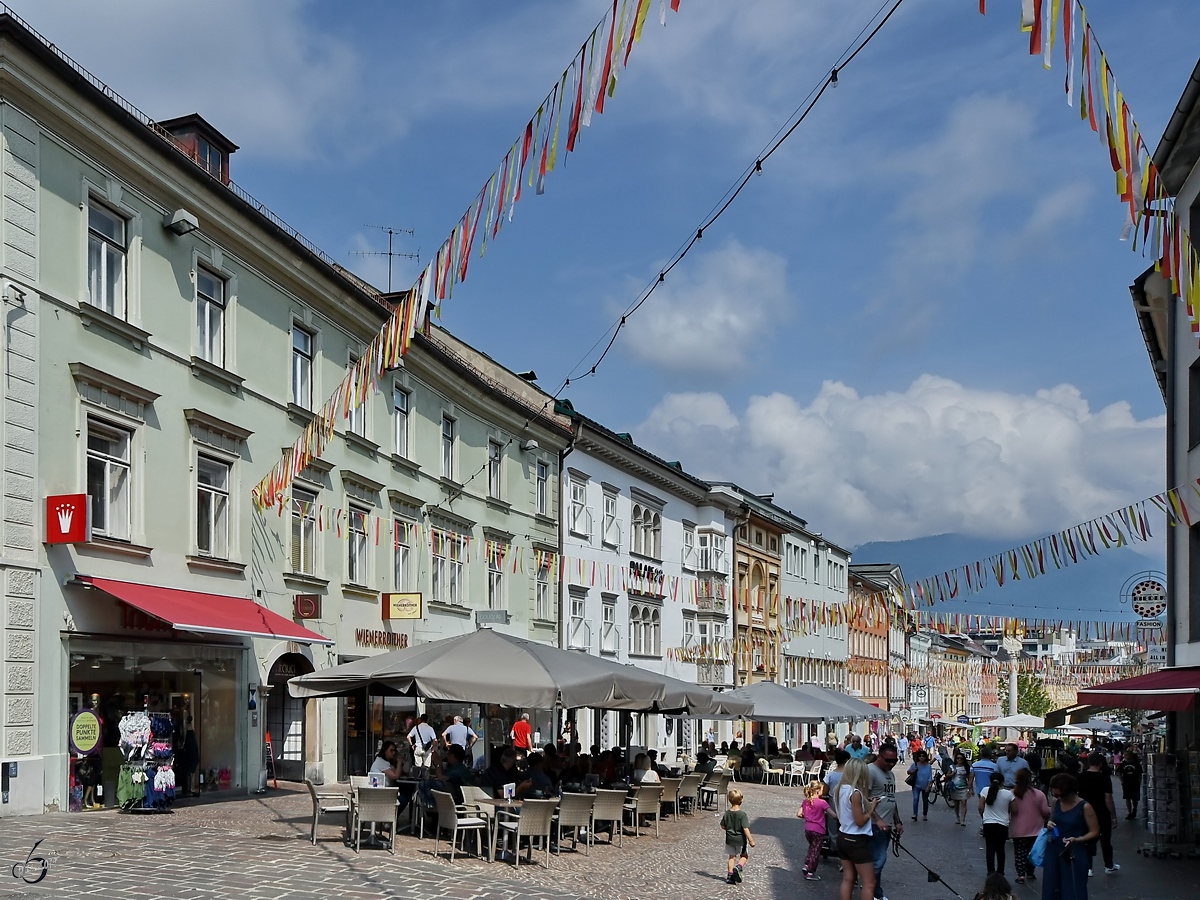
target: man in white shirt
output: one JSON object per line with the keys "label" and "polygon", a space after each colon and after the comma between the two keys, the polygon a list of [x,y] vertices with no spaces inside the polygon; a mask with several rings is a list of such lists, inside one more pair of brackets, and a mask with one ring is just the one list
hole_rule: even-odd
{"label": "man in white shirt", "polygon": [[429,764],[430,755],[437,741],[436,731],[428,723],[428,718],[427,714],[422,714],[417,723],[409,732],[408,739],[413,748],[414,760],[414,768],[419,769],[425,769]]}
{"label": "man in white shirt", "polygon": [[452,745],[458,745],[466,751],[466,758],[471,759],[471,749],[478,739],[478,735],[468,726],[464,724],[462,716],[455,716],[451,725],[444,730],[442,737],[444,744],[447,749]]}

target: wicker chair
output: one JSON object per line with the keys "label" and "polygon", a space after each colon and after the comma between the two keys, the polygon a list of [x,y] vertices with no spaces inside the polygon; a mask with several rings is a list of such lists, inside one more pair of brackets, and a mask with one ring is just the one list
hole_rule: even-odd
{"label": "wicker chair", "polygon": [[678,792],[678,811],[684,814],[689,806],[691,809],[690,815],[695,815],[695,810],[699,803],[699,790],[701,784],[706,777],[704,773],[693,773],[686,775],[682,780]]}
{"label": "wicker chair", "polygon": [[389,853],[395,854],[398,788],[380,788],[362,787],[357,790],[357,800],[355,804],[354,827],[355,851],[359,852],[362,825],[369,823],[387,823],[390,827]]}
{"label": "wicker chair", "polygon": [[682,778],[662,778],[661,783],[663,787],[663,791],[661,802],[663,806],[670,804],[673,813],[678,814],[678,804],[679,790],[683,780]]}
{"label": "wicker chair", "polygon": [[313,817],[311,833],[311,844],[316,845],[316,834],[319,817],[323,814],[331,814],[338,813],[342,815],[348,834],[351,823],[351,813],[352,807],[349,794],[342,792],[319,792],[314,784],[306,778],[304,782],[308,789],[313,805]]}
{"label": "wicker chair", "polygon": [[623,847],[623,825],[625,804],[628,798],[627,792],[623,790],[597,790],[592,814],[593,822],[591,830],[595,830],[599,822],[607,822],[609,826],[610,840],[610,845],[614,838],[619,838],[618,845]]}
{"label": "wicker chair", "polygon": [[656,837],[660,836],[660,818],[663,789],[662,784],[647,784],[637,787],[632,796],[626,803],[624,808],[626,815],[632,815],[635,832],[635,837],[640,837],[640,822],[643,817],[650,816],[654,817],[656,829]]}
{"label": "wicker chair", "polygon": [[[476,839],[477,855],[482,856],[489,825],[488,821],[463,806],[457,806],[452,795],[441,791],[432,791],[438,815],[438,821],[435,831],[435,839],[434,856],[437,856],[441,833],[448,830],[451,834],[450,841],[450,861],[453,862],[460,832],[474,831]],[[482,830],[484,836],[479,835]]]}
{"label": "wicker chair", "polygon": [[596,795],[563,792],[555,819],[556,825],[556,854],[561,855],[563,828],[569,828],[573,838],[573,849],[577,851],[579,828],[586,828],[585,855],[590,855],[590,847],[592,843],[592,818]]}
{"label": "wicker chair", "polygon": [[529,861],[532,862],[533,842],[535,838],[540,838],[545,851],[547,867],[550,861],[550,837],[553,815],[558,806],[558,800],[525,800],[522,804],[519,814],[503,809],[498,810],[496,826],[500,834],[504,836],[506,847],[509,836],[514,837],[514,866],[519,867],[521,837],[529,837]]}

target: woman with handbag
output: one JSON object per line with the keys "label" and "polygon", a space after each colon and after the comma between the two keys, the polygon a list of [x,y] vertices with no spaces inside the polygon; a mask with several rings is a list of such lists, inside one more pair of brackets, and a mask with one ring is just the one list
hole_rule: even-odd
{"label": "woman with handbag", "polygon": [[1010,835],[1013,842],[1017,884],[1036,879],[1035,867],[1029,859],[1029,853],[1050,814],[1048,802],[1044,793],[1033,785],[1032,772],[1028,769],[1017,770],[1015,778],[1014,800],[1010,808]]}
{"label": "woman with handbag", "polygon": [[1099,822],[1091,806],[1078,795],[1078,781],[1069,773],[1059,773],[1050,782],[1051,793],[1056,800],[1047,827],[1054,829],[1045,854],[1042,900],[1088,900],[1088,870],[1091,862],[1087,844],[1100,836]]}
{"label": "woman with handbag", "polygon": [[967,800],[972,794],[970,782],[970,765],[963,751],[955,751],[954,761],[950,774],[950,780],[946,788],[947,792],[946,796],[951,802],[954,808],[956,816],[956,823],[965,827],[967,818]]}
{"label": "woman with handbag", "polygon": [[924,821],[928,821],[929,797],[929,788],[933,778],[933,768],[930,762],[928,753],[923,749],[915,751],[913,763],[909,766],[906,782],[912,789],[913,799],[913,808],[912,821],[917,821],[919,803],[923,800],[923,813]]}

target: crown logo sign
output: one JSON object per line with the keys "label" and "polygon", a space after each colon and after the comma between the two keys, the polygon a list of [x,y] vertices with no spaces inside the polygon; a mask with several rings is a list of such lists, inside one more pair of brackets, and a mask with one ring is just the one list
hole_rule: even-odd
{"label": "crown logo sign", "polygon": [[70,531],[73,515],[75,511],[74,506],[67,504],[60,504],[56,509],[56,511],[60,532],[65,534]]}

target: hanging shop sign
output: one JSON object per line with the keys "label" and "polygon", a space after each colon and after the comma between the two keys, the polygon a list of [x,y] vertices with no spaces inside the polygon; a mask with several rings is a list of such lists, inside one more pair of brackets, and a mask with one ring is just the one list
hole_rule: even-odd
{"label": "hanging shop sign", "polygon": [[1138,631],[1160,631],[1163,627],[1163,623],[1157,619],[1139,619],[1135,624]]}
{"label": "hanging shop sign", "polygon": [[382,620],[410,620],[422,618],[422,594],[418,592],[398,592],[382,594],[381,614]]}
{"label": "hanging shop sign", "polygon": [[317,594],[299,594],[294,596],[294,617],[298,619],[321,619],[321,596]]}
{"label": "hanging shop sign", "polygon": [[90,509],[87,494],[70,494],[46,496],[46,543],[52,544],[65,543],[83,543],[91,540]]}
{"label": "hanging shop sign", "polygon": [[79,755],[91,755],[100,748],[102,732],[101,721],[98,715],[92,709],[85,709],[76,714],[72,719],[69,728],[69,739],[72,751]]}

